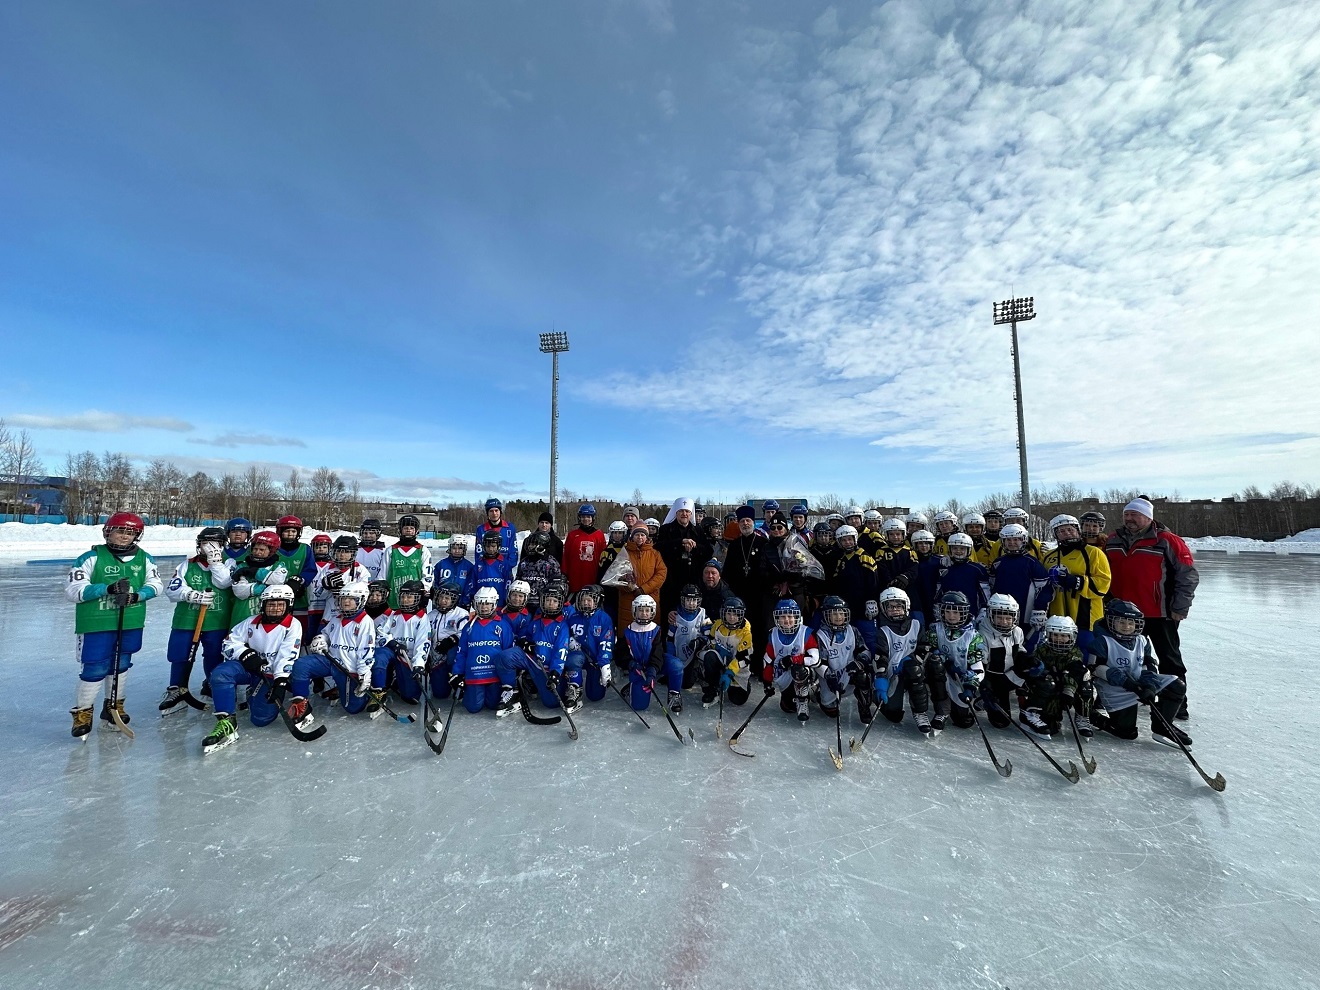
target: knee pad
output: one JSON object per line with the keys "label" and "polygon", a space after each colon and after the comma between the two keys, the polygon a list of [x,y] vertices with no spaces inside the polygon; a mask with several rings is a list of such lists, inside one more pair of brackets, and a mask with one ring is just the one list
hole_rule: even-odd
{"label": "knee pad", "polygon": [[956,727],[965,729],[972,727],[975,723],[975,718],[971,710],[954,705],[950,714],[952,723]]}

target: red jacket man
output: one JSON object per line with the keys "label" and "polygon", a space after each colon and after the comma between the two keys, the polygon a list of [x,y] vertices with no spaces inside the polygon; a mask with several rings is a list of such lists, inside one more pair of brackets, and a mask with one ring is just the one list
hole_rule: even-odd
{"label": "red jacket man", "polygon": [[[1107,598],[1126,600],[1137,606],[1146,618],[1144,631],[1151,641],[1159,660],[1160,672],[1186,678],[1187,673],[1180,652],[1179,623],[1187,617],[1200,579],[1191,554],[1182,539],[1154,520],[1152,502],[1139,496],[1124,508],[1122,527],[1109,536],[1104,549],[1112,570],[1112,582]],[[1180,717],[1187,717],[1185,704]]]}

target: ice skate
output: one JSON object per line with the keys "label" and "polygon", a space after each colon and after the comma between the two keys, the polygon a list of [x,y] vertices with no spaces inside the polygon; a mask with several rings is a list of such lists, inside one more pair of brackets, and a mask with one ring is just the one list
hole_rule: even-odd
{"label": "ice skate", "polygon": [[296,697],[291,700],[286,709],[286,713],[300,731],[310,731],[315,721],[308,698],[302,697]]}
{"label": "ice skate", "polygon": [[93,720],[92,716],[93,710],[91,706],[84,708],[76,708],[71,710],[73,719],[71,736],[85,742],[92,728]]}
{"label": "ice skate", "polygon": [[495,712],[497,718],[502,718],[512,714],[518,710],[519,704],[518,692],[512,686],[502,686],[498,707]]}
{"label": "ice skate", "polygon": [[932,738],[944,729],[948,718],[949,717],[941,713],[937,713],[931,717],[929,727]]}
{"label": "ice skate", "polygon": [[208,736],[203,740],[202,747],[203,755],[207,755],[236,741],[237,737],[236,723],[233,717],[227,714],[221,713],[216,716],[216,725]]}
{"label": "ice skate", "polygon": [[189,708],[185,700],[188,693],[185,689],[175,686],[171,686],[166,689],[158,706],[162,718],[185,711]]}
{"label": "ice skate", "polygon": [[1079,735],[1086,738],[1092,738],[1095,734],[1095,730],[1093,725],[1087,716],[1083,714],[1077,714],[1075,717],[1076,726]]}
{"label": "ice skate", "polygon": [[[104,699],[102,708],[100,714],[100,719],[105,722],[111,727],[115,727],[114,720],[111,714],[111,707],[109,699]],[[118,698],[114,706],[120,718],[124,724],[130,723],[131,719],[126,713],[124,707],[124,698]]]}
{"label": "ice skate", "polygon": [[581,686],[570,682],[565,689],[564,693],[563,704],[564,710],[569,714],[575,713],[581,709],[583,705],[581,698]]}
{"label": "ice skate", "polygon": [[1021,710],[1018,720],[1020,724],[1037,736],[1047,740],[1051,738],[1049,727],[1039,710],[1030,708]]}
{"label": "ice skate", "polygon": [[1178,749],[1178,742],[1181,741],[1182,745],[1190,749],[1192,745],[1192,738],[1176,726],[1170,725],[1167,732],[1163,725],[1152,725],[1151,730],[1153,740]]}
{"label": "ice skate", "polygon": [[794,706],[799,723],[805,723],[810,719],[809,706],[809,696],[805,695],[796,695],[794,698]]}
{"label": "ice skate", "polygon": [[683,704],[682,693],[679,691],[668,691],[668,699],[667,703],[670,710],[671,714],[676,715],[681,713]]}
{"label": "ice skate", "polygon": [[918,713],[913,713],[913,717],[920,733],[927,739],[933,738],[933,729],[931,719],[928,712],[920,712]]}
{"label": "ice skate", "polygon": [[374,719],[378,718],[382,713],[382,703],[385,693],[383,689],[373,689],[368,690],[368,699],[365,707],[365,711],[369,718]]}

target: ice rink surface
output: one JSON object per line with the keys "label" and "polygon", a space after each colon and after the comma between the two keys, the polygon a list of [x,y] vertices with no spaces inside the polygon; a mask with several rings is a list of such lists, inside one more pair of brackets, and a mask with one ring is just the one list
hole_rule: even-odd
{"label": "ice rink surface", "polygon": [[[0,565],[0,988],[553,988],[1032,988],[1312,988],[1320,986],[1320,795],[1313,673],[1320,630],[1320,559],[1205,558],[1193,618],[1184,627],[1196,756],[1229,780],[1224,795],[1209,790],[1178,752],[1149,741],[1094,740],[1097,774],[1068,785],[1014,729],[989,732],[1012,777],[997,776],[974,728],[923,743],[912,724],[880,725],[838,773],[828,755],[835,727],[817,711],[804,728],[768,703],[742,740],[756,759],[738,759],[713,735],[717,716],[690,693],[680,722],[694,729],[697,744],[681,747],[653,706],[649,732],[614,698],[582,710],[577,743],[563,729],[460,713],[442,758],[423,745],[420,727],[331,714],[325,738],[302,746],[277,723],[259,730],[242,720],[238,743],[203,759],[199,743],[214,721],[208,712],[157,718],[169,606],[154,604],[127,695],[136,741],[99,727],[85,746],[68,736],[74,681],[72,609],[62,598],[63,568]],[[1047,744],[1060,761],[1077,756],[1068,736]],[[843,743],[863,729],[848,702]],[[725,708],[725,737],[750,709]]]}

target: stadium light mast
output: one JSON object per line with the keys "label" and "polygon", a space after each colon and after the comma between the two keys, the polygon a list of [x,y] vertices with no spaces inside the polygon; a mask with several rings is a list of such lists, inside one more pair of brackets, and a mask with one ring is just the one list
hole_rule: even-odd
{"label": "stadium light mast", "polygon": [[550,474],[549,513],[555,520],[557,488],[557,445],[559,354],[570,350],[567,332],[553,331],[539,334],[540,352],[552,354],[552,397],[550,427]]}
{"label": "stadium light mast", "polygon": [[1023,398],[1020,368],[1020,352],[1017,329],[1018,322],[1026,322],[1035,318],[1034,297],[1017,297],[993,304],[993,325],[1010,324],[1011,328],[1012,351],[1014,375],[1020,470],[1020,484],[1022,507],[1030,513],[1031,509],[1024,422]]}

